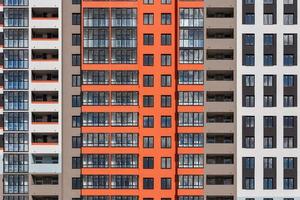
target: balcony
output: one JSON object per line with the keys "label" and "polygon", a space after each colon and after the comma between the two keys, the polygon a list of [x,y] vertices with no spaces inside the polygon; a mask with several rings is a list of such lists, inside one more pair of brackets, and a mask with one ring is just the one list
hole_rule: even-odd
{"label": "balcony", "polygon": [[58,19],[58,8],[41,8],[43,7],[39,8],[35,7],[36,8],[32,8],[32,19],[35,20],[45,20],[54,19]]}
{"label": "balcony", "polygon": [[58,40],[58,29],[32,29],[32,40]]}
{"label": "balcony", "polygon": [[233,60],[234,58],[234,54],[233,50],[229,50],[223,49],[224,50],[214,49],[210,49],[212,50],[207,50],[207,60]]}
{"label": "balcony", "polygon": [[58,144],[58,133],[32,133],[32,144],[35,145],[54,145]]}
{"label": "balcony", "polygon": [[42,196],[32,195],[32,200],[58,200],[59,199],[58,196],[54,195],[55,196]]}
{"label": "balcony", "polygon": [[219,112],[221,113],[215,112],[208,112],[207,115],[207,123],[233,123],[234,121],[234,115],[233,113]]}
{"label": "balcony", "polygon": [[207,92],[207,96],[206,101],[209,102],[232,102],[234,101],[234,97],[233,92],[229,91],[215,91],[217,92],[213,91],[215,92]]}
{"label": "balcony", "polygon": [[34,49],[36,50],[32,50],[32,61],[35,62],[43,62],[58,61],[59,57],[58,54],[58,50],[56,49]]}
{"label": "balcony", "polygon": [[218,155],[211,155],[211,154],[206,156],[206,163],[209,164],[232,164],[234,163],[234,159],[232,154],[230,155],[222,155],[224,154]]}
{"label": "balcony", "polygon": [[233,72],[232,70],[208,70],[207,73],[207,81],[233,81],[234,77]]}
{"label": "balcony", "polygon": [[33,91],[32,94],[32,103],[35,104],[57,104],[58,102],[58,92],[56,91]]}
{"label": "balcony", "polygon": [[33,112],[32,115],[32,124],[58,124],[58,113],[56,112]]}
{"label": "balcony", "polygon": [[232,8],[227,8],[213,7],[209,7],[205,10],[207,11],[206,14],[207,18],[233,18],[234,16],[234,9]]}
{"label": "balcony", "polygon": [[33,70],[32,73],[32,82],[43,83],[49,83],[58,82],[58,71],[52,70]]}
{"label": "balcony", "polygon": [[211,29],[207,29],[207,34],[206,32],[207,36],[206,35],[207,39],[233,39],[234,37],[234,29],[223,29],[213,28],[209,28]]}
{"label": "balcony", "polygon": [[232,175],[207,175],[206,180],[206,184],[209,185],[233,185],[234,183],[234,179]]}
{"label": "balcony", "polygon": [[58,185],[58,175],[32,175],[32,179],[33,185]]}
{"label": "balcony", "polygon": [[206,142],[206,143],[211,144],[233,144],[234,140],[234,137],[232,133],[207,133]]}

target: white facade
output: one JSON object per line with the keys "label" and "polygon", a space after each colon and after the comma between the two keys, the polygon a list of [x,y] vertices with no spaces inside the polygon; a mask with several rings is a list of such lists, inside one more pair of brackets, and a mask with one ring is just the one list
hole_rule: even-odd
{"label": "white facade", "polygon": [[[283,66],[283,33],[297,33],[298,54],[299,56],[300,32],[300,14],[299,16],[300,5],[298,0],[298,25],[283,25],[283,0],[277,0],[277,24],[271,25],[263,25],[264,5],[264,0],[255,0],[255,25],[243,25],[243,0],[238,0],[237,4],[237,85],[237,176],[237,198],[243,200],[247,198],[255,198],[256,200],[266,198],[273,198],[273,200],[281,200],[284,198],[289,198],[300,199],[300,175],[299,171],[300,151],[300,141],[298,136],[297,148],[289,149],[283,147],[283,116],[298,116],[297,125],[299,133],[300,121],[300,100],[299,96],[300,92],[300,82],[299,84],[300,73],[299,66],[287,66]],[[297,189],[292,190],[283,188],[283,157],[297,157],[298,164]],[[283,107],[283,75],[297,75],[298,79],[297,83],[298,97],[297,103],[298,107]],[[263,143],[264,141],[264,135],[263,116],[277,116],[277,147],[270,149],[264,149]],[[264,167],[263,162],[264,157],[277,157],[277,185],[276,189],[267,190],[263,188]],[[277,75],[277,107],[263,107],[264,88],[263,75]],[[264,33],[277,34],[277,65],[273,66],[263,66],[264,52]],[[242,133],[242,116],[255,116],[255,149],[246,149],[242,147],[243,140]],[[242,75],[255,75],[255,107],[243,107],[242,102]],[[243,189],[242,170],[243,172],[242,157],[255,157],[255,190],[249,190]],[[242,61],[243,57],[242,53],[243,41],[242,35],[246,33],[249,34],[255,34],[255,66],[243,66]],[[298,65],[300,61],[298,55]]]}

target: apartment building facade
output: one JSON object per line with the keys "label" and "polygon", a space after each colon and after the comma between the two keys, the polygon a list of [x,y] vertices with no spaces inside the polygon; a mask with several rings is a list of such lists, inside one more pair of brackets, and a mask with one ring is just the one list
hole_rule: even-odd
{"label": "apartment building facade", "polygon": [[299,175],[298,171],[299,149],[298,131],[299,117],[298,107],[299,103],[298,94],[299,87],[297,80],[299,76],[298,61],[299,2],[292,0],[266,0],[262,1],[246,0],[237,2],[237,97],[237,128],[238,132],[237,143],[237,199],[299,199]]}
{"label": "apartment building facade", "polygon": [[62,90],[62,83],[61,78],[62,70],[62,35],[61,0],[50,1],[28,0],[3,0],[1,4],[1,32],[1,103],[1,168],[1,199],[10,200],[18,199],[23,200],[60,199],[61,188],[62,158],[62,122],[61,98]]}

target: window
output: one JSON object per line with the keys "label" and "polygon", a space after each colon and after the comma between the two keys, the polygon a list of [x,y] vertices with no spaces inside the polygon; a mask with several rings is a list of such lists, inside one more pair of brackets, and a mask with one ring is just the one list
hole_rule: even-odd
{"label": "window", "polygon": [[84,175],[81,177],[82,185],[82,189],[105,189],[109,188],[109,176],[107,175]]}
{"label": "window", "polygon": [[201,154],[179,154],[178,157],[178,167],[181,168],[203,168],[204,166],[204,156]]}
{"label": "window", "polygon": [[161,87],[171,87],[171,75],[161,75]]}
{"label": "window", "polygon": [[255,24],[255,14],[253,13],[246,13],[244,17],[244,24],[249,24],[247,25],[254,24]]}
{"label": "window", "polygon": [[81,41],[80,36],[80,34],[72,34],[72,46],[80,46]]}
{"label": "window", "polygon": [[74,5],[82,3],[81,2],[81,0],[72,0],[72,4]]}
{"label": "window", "polygon": [[171,128],[172,124],[171,123],[171,118],[172,120],[171,116],[161,116],[161,128]]}
{"label": "window", "polygon": [[203,71],[192,71],[187,70],[183,71],[179,71],[178,74],[178,84],[181,85],[202,85],[204,82],[204,75]]}
{"label": "window", "polygon": [[143,65],[146,66],[153,66],[154,62],[154,55],[152,54],[144,54],[143,57]]}
{"label": "window", "polygon": [[11,48],[24,48],[28,47],[28,30],[26,29],[5,29],[3,35],[4,33],[4,47]]}
{"label": "window", "polygon": [[143,86],[146,87],[153,87],[154,81],[154,76],[152,75],[144,75],[143,78]]}
{"label": "window", "polygon": [[112,175],[111,178],[111,188],[114,189],[137,189],[138,187],[138,176],[134,175]]}
{"label": "window", "polygon": [[273,137],[271,136],[265,136],[264,139],[264,148],[266,149],[270,148],[274,148],[273,145],[274,147],[273,142]]}
{"label": "window", "polygon": [[154,146],[154,137],[149,136],[145,136],[144,138],[143,136],[143,148],[153,148]]}
{"label": "window", "polygon": [[295,126],[295,122],[297,121],[297,117],[295,116],[284,116],[284,128],[294,128]]}
{"label": "window", "polygon": [[293,87],[295,85],[295,81],[297,77],[295,76],[297,75],[284,75],[284,87]]}
{"label": "window", "polygon": [[[83,112],[82,115],[82,126],[91,126],[89,127],[96,126],[108,126],[109,124],[109,113],[105,112]],[[112,118],[115,118],[115,114],[114,114]],[[116,121],[115,119],[114,121]]]}
{"label": "window", "polygon": [[284,45],[294,45],[294,39],[295,35],[293,34],[285,34],[284,33],[283,38]]}
{"label": "window", "polygon": [[255,58],[254,54],[246,54],[244,60],[244,65],[247,66],[254,66],[255,62]]}
{"label": "window", "polygon": [[181,189],[198,189],[203,188],[204,183],[204,179],[202,175],[179,175],[178,178],[178,188]]}
{"label": "window", "polygon": [[154,22],[154,14],[152,13],[144,13],[143,16],[143,21],[144,25],[152,25]]}
{"label": "window", "polygon": [[293,157],[284,157],[283,159],[284,169],[294,169],[296,165],[295,165],[297,161],[297,158]]}
{"label": "window", "polygon": [[255,158],[253,157],[244,157],[243,159],[245,168],[248,169],[254,169],[255,167]]}
{"label": "window", "polygon": [[263,159],[264,165],[264,169],[273,169],[273,166],[275,166],[276,160],[276,158],[268,157],[264,157],[264,161]]}
{"label": "window", "polygon": [[154,179],[152,178],[143,178],[143,189],[153,189],[154,187]]}
{"label": "window", "polygon": [[5,173],[28,173],[29,171],[29,159],[28,154],[4,154],[3,157],[3,169]]}
{"label": "window", "polygon": [[161,54],[161,66],[171,66],[171,54]]}
{"label": "window", "polygon": [[250,87],[254,87],[255,85],[255,76],[253,75],[244,75],[243,78],[244,76],[245,86]]}
{"label": "window", "polygon": [[171,189],[171,185],[172,179],[170,178],[161,178],[161,189]]}
{"label": "window", "polygon": [[161,0],[161,4],[171,4],[171,0]]}
{"label": "window", "polygon": [[79,178],[72,178],[72,189],[81,189],[81,179]]}
{"label": "window", "polygon": [[293,54],[284,54],[284,64],[283,62],[284,66],[291,66],[295,65],[295,59]]}
{"label": "window", "polygon": [[273,4],[273,0],[264,0],[264,4]]}
{"label": "window", "polygon": [[276,123],[276,117],[272,116],[264,116],[264,128],[274,128]]}
{"label": "window", "polygon": [[[112,71],[111,78],[111,84],[114,85],[137,85],[138,83],[138,71],[128,71],[122,70],[120,71]],[[107,73],[107,82],[108,80],[108,71]],[[106,79],[106,76],[105,77]]]}
{"label": "window", "polygon": [[203,147],[204,143],[204,137],[202,133],[178,133],[178,147]]}
{"label": "window", "polygon": [[246,177],[245,180],[243,189],[252,190],[255,188],[255,182],[254,178],[250,177]]}
{"label": "window", "polygon": [[72,95],[72,107],[80,107],[81,105],[81,96],[79,95]]}
{"label": "window", "polygon": [[244,127],[249,128],[254,128],[255,124],[255,117],[253,116],[243,116],[243,119]]}
{"label": "window", "polygon": [[161,107],[171,107],[171,95],[161,95]]}
{"label": "window", "polygon": [[296,188],[296,183],[295,178],[284,178],[284,189],[296,189],[297,187]]}
{"label": "window", "polygon": [[152,95],[144,95],[143,98],[143,106],[146,107],[153,107],[154,105],[154,96]]}
{"label": "window", "polygon": [[4,115],[4,130],[7,131],[27,131],[28,129],[29,122],[29,118],[28,113],[24,112],[5,112]]}
{"label": "window", "polygon": [[[110,162],[111,164],[109,165],[113,168],[137,168],[138,166],[138,155],[136,154],[113,154],[111,156]],[[95,161],[100,160],[101,162],[101,159],[97,159],[96,157]],[[107,157],[107,163],[108,161],[108,155],[106,155]],[[108,167],[108,163],[106,166]]]}
{"label": "window", "polygon": [[283,24],[286,25],[291,25],[295,24],[294,21],[294,14],[290,13],[292,14],[284,14]]}
{"label": "window", "polygon": [[5,111],[10,110],[28,110],[28,92],[18,91],[4,91],[4,109]]}
{"label": "window", "polygon": [[161,169],[171,169],[171,157],[161,157]]}
{"label": "window", "polygon": [[264,178],[264,189],[274,189],[273,186],[273,178],[270,178],[266,177],[268,178]]}
{"label": "window", "polygon": [[245,107],[255,107],[255,96],[253,95],[246,95],[245,98]]}
{"label": "window", "polygon": [[21,71],[17,70],[19,71],[4,71],[4,89],[11,90],[24,90],[28,89],[29,86],[28,81],[28,71]]}
{"label": "window", "polygon": [[171,148],[171,137],[169,136],[162,136],[161,139],[161,148]]}
{"label": "window", "polygon": [[81,137],[79,136],[72,136],[72,148],[81,148],[82,144],[81,146]]}
{"label": "window", "polygon": [[253,34],[244,34],[244,44],[248,46],[253,46],[255,43],[255,35]]}
{"label": "window", "polygon": [[255,138],[252,136],[246,136],[244,140],[244,144],[243,147],[246,148],[255,148]]}
{"label": "window", "polygon": [[284,107],[294,107],[295,105],[294,104],[295,100],[293,95],[284,95],[284,100],[283,98],[284,102]]}
{"label": "window", "polygon": [[154,4],[154,0],[144,0],[144,2],[143,0],[144,4]]}
{"label": "window", "polygon": [[273,14],[264,14],[263,18],[264,16],[264,25],[272,25],[273,23]]}
{"label": "window", "polygon": [[[111,92],[111,104],[114,105],[138,105],[138,99],[139,95],[138,92],[132,91],[134,92],[129,91],[127,92]],[[107,98],[108,98],[108,94],[109,92],[104,93],[107,94]],[[105,103],[108,104],[108,102]]]}
{"label": "window", "polygon": [[[10,0],[4,0],[4,5],[7,6],[28,6],[28,0],[18,0],[14,1]],[[24,198],[17,199],[11,198],[13,199],[6,199],[9,200],[25,200],[25,198],[23,199]]]}
{"label": "window", "polygon": [[3,50],[4,54],[4,68],[7,69],[27,69],[28,67],[28,50],[15,50],[11,49],[9,50],[5,49]]}
{"label": "window", "polygon": [[7,27],[28,27],[28,18],[29,13],[28,12],[28,8],[5,8],[4,10],[3,8],[4,16],[4,26]]}
{"label": "window", "polygon": [[4,190],[2,191],[6,194],[24,194],[28,193],[29,187],[28,179],[28,175],[22,175],[16,174],[12,175],[3,175],[3,184]]}
{"label": "window", "polygon": [[244,0],[244,2],[246,5],[250,5],[255,4],[255,0]]}
{"label": "window", "polygon": [[[114,147],[137,147],[138,145],[138,134],[136,133],[115,133],[111,134],[111,146]],[[109,135],[105,134],[105,145],[108,146],[108,136]],[[103,139],[99,140],[102,141]],[[106,138],[107,135],[107,140]],[[100,136],[99,137],[100,139]]]}
{"label": "window", "polygon": [[143,119],[143,127],[146,128],[153,128],[154,126],[154,117],[152,116],[144,116]]}
{"label": "window", "polygon": [[[109,135],[104,133],[84,133],[86,134],[82,134],[82,146],[85,147],[105,147],[109,145]],[[114,134],[112,134],[112,141],[114,138]],[[112,145],[113,147],[113,142]]]}
{"label": "window", "polygon": [[199,112],[179,112],[178,115],[178,125],[182,127],[189,127],[187,126],[194,127],[203,127],[204,117],[203,113]]}
{"label": "window", "polygon": [[154,34],[144,34],[143,39],[143,44],[146,45],[154,45]]}
{"label": "window", "polygon": [[169,13],[162,13],[161,16],[161,24],[164,25],[170,25],[171,23],[171,14]]}
{"label": "window", "polygon": [[171,34],[161,34],[161,45],[171,45]]}
{"label": "window", "polygon": [[[98,106],[103,105],[109,105],[109,92],[98,92],[91,91],[87,92],[82,92],[82,105]],[[122,95],[117,96],[120,98],[116,99],[116,95],[114,91],[112,94],[112,105],[117,105],[123,103],[122,100]],[[130,99],[129,100],[134,100],[132,99],[134,98]],[[129,101],[131,102],[133,101]]]}
{"label": "window", "polygon": [[[134,127],[138,126],[138,113],[136,112],[114,112],[112,113],[111,114],[111,126],[116,126],[130,127]],[[108,118],[108,113],[107,116]]]}
{"label": "window", "polygon": [[275,106],[273,102],[273,96],[269,95],[264,95],[264,107],[271,107]]}
{"label": "window", "polygon": [[273,55],[269,54],[265,54],[264,57],[264,66],[270,66],[274,65],[273,60]]}
{"label": "window", "polygon": [[284,4],[293,4],[294,2],[294,0],[284,0]]}
{"label": "window", "polygon": [[275,76],[273,75],[264,75],[264,86],[267,87],[272,87],[273,85],[273,78],[275,78]]}
{"label": "window", "polygon": [[283,148],[295,148],[296,147],[295,143],[294,139],[295,140],[293,136],[284,136],[283,144]]}
{"label": "window", "polygon": [[81,83],[81,79],[80,75],[72,75],[72,87],[80,87]]}
{"label": "window", "polygon": [[28,133],[4,133],[4,151],[7,152],[23,152],[28,151],[29,147],[28,146]]}
{"label": "window", "polygon": [[72,157],[72,169],[80,169],[81,167],[81,158],[79,157]]}
{"label": "window", "polygon": [[80,13],[72,13],[72,25],[80,25],[81,20]]}
{"label": "window", "polygon": [[264,45],[268,45],[266,46],[270,45],[273,45],[273,34],[264,34]]}
{"label": "window", "polygon": [[[105,85],[109,84],[109,72],[107,71],[82,71],[82,84],[87,85]],[[112,76],[112,84],[116,84],[116,71],[113,71]],[[122,77],[120,72],[120,77],[118,76],[121,80]],[[129,71],[123,71],[125,72],[124,74]],[[125,79],[126,75],[124,78]],[[120,79],[119,81],[121,81]],[[118,81],[117,83],[119,83]]]}
{"label": "window", "polygon": [[81,64],[81,58],[80,54],[72,54],[72,66],[80,66]]}
{"label": "window", "polygon": [[154,158],[152,157],[143,157],[143,169],[153,169],[154,167]]}
{"label": "window", "polygon": [[203,105],[204,103],[204,92],[200,92],[186,91],[179,91],[178,94],[178,105]]}
{"label": "window", "polygon": [[72,116],[72,126],[73,128],[77,128],[81,127],[81,117],[79,116]]}

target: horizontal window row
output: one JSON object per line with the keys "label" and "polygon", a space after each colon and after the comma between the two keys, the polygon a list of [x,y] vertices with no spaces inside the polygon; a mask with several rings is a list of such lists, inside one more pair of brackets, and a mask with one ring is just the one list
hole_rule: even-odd
{"label": "horizontal window row", "polygon": [[[81,196],[81,200],[137,200],[140,198],[137,196]],[[177,200],[204,200],[204,197],[202,196],[191,196],[185,195],[187,196],[179,196],[178,195]],[[154,200],[154,198],[143,198],[143,200]],[[170,200],[173,198],[161,198],[161,200]],[[6,200],[10,200],[12,199],[4,199]],[[17,199],[20,200],[24,200],[22,199]],[[15,200],[16,199],[14,199],[11,200]]]}
{"label": "horizontal window row", "polygon": [[[78,139],[77,137],[73,139],[74,146],[81,147],[81,142],[83,147],[110,147],[108,146],[117,147],[138,147],[139,142],[137,133],[110,133],[112,134],[106,133],[83,133],[82,136],[82,142],[80,136]],[[204,143],[204,137],[202,133],[178,133],[178,144],[177,142],[178,147],[203,147]],[[154,136],[148,137],[143,137],[143,143],[144,148],[154,148]],[[171,148],[171,137],[165,137],[161,136],[161,148]]]}

